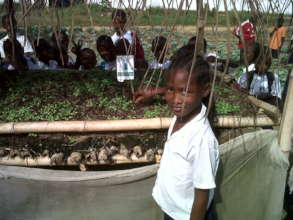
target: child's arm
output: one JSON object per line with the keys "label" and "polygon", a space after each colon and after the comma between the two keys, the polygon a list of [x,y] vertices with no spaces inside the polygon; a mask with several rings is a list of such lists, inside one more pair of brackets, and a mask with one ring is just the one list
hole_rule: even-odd
{"label": "child's arm", "polygon": [[134,97],[133,98],[136,103],[138,103],[144,101],[146,99],[148,99],[156,95],[164,95],[165,93],[165,89],[163,88],[157,87],[159,88],[144,88],[140,89],[134,93]]}
{"label": "child's arm", "polygon": [[209,195],[209,190],[203,189],[195,189],[195,196],[196,200],[193,203],[190,219],[191,220],[204,220],[207,208],[208,201]]}

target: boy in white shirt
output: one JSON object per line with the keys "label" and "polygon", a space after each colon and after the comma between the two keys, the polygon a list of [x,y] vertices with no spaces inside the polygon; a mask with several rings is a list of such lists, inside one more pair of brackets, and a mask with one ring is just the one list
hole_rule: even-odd
{"label": "boy in white shirt", "polygon": [[113,27],[115,31],[115,32],[111,37],[114,44],[116,44],[117,41],[121,39],[126,39],[131,44],[133,44],[133,36],[131,31],[125,29],[125,25],[127,21],[127,17],[126,13],[122,10],[118,9],[118,10],[113,11],[112,16]]}
{"label": "boy in white shirt", "polygon": [[141,43],[139,38],[136,33],[129,30],[126,30],[125,26],[127,21],[127,16],[124,10],[118,9],[113,11],[112,15],[112,19],[113,25],[115,32],[111,37],[114,44],[116,47],[117,42],[120,40],[124,39],[128,41],[131,46],[131,49],[137,63],[140,63],[140,67],[147,68],[148,65],[145,59],[144,54],[144,50]]}
{"label": "boy in white shirt", "polygon": [[[16,33],[16,38],[19,43],[20,43],[24,50],[24,54],[26,55],[30,55],[34,52],[30,42],[29,39],[25,38],[25,36],[21,35],[20,35]],[[10,33],[11,29],[9,18],[9,16],[8,15],[4,15],[3,17],[2,15],[2,27],[7,31],[5,32]],[[0,55],[3,60],[5,57],[4,49],[3,48],[4,43],[8,38],[9,40],[8,33],[6,36],[1,39],[0,40]],[[14,17],[12,20],[12,22],[14,27],[16,27],[16,21]]]}

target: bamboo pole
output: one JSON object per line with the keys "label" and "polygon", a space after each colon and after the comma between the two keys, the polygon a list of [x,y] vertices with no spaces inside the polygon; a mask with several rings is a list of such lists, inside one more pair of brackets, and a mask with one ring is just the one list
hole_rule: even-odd
{"label": "bamboo pole", "polygon": [[[0,134],[8,134],[31,133],[70,133],[77,132],[75,133],[94,132],[126,131],[147,130],[167,129],[170,126],[171,118],[153,118],[151,119],[144,119],[122,120],[112,120],[90,121],[66,121],[44,122],[18,122],[0,123]],[[246,127],[273,126],[279,125],[279,121],[275,122],[267,116],[263,115],[260,115],[256,117],[226,116],[220,116],[216,117],[216,122],[213,123],[215,127],[229,128]]]}
{"label": "bamboo pole", "polygon": [[261,100],[260,100],[253,96],[249,96],[247,97],[248,101],[249,101],[256,106],[260,108],[264,109],[264,111],[268,113],[268,114],[272,116],[276,119],[279,119],[281,115],[279,109],[275,106]]}
{"label": "bamboo pole", "polygon": [[[6,157],[0,157],[0,165],[20,166],[39,167],[49,166],[53,167],[60,166],[79,166],[79,163],[71,163],[65,162],[65,161],[61,164],[56,165],[51,163],[51,159],[49,157],[45,157],[29,158],[31,157],[25,158],[21,158],[18,156],[12,158],[8,156],[4,156]],[[105,165],[126,164],[150,163],[155,162],[156,161],[152,161],[144,159],[133,160],[124,158],[121,159],[110,162],[101,163],[97,162],[93,163],[94,162],[84,162],[84,165],[100,165],[104,166]]]}
{"label": "bamboo pole", "polygon": [[289,155],[289,151],[291,150],[292,145],[291,145],[293,129],[293,69],[292,69],[289,77],[288,90],[285,102],[283,116],[281,121],[281,125],[279,131],[279,144],[281,149],[284,153]]}

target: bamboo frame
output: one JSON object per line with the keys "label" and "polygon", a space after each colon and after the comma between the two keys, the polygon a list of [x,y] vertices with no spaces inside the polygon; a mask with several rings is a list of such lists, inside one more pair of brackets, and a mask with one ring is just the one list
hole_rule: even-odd
{"label": "bamboo frame", "polygon": [[[29,158],[31,157],[25,158],[21,158],[18,156],[12,158],[8,156],[4,156],[6,157],[0,157],[0,165],[20,166],[39,167],[49,166],[53,167],[60,166],[79,166],[79,163],[69,163],[64,161],[62,164],[56,165],[51,163],[51,159],[48,156],[44,157],[41,156],[36,158]],[[155,164],[155,161],[151,161],[144,159],[133,160],[129,159],[120,159],[122,160],[117,160],[109,162],[101,163],[96,162],[96,163],[89,162],[85,162],[84,165],[106,165],[125,164],[149,163],[154,162]]]}
{"label": "bamboo frame", "polygon": [[287,153],[291,150],[292,146],[291,147],[293,128],[293,70],[292,68],[289,78],[288,89],[287,96],[285,102],[283,116],[281,121],[281,125],[279,131],[279,144],[281,149],[285,154]]}
{"label": "bamboo frame", "polygon": [[[90,121],[75,121],[35,122],[18,122],[0,123],[0,134],[8,134],[31,133],[70,133],[101,132],[128,131],[145,130],[149,130],[166,129],[170,126],[171,118],[153,118],[149,119],[143,119],[121,120],[112,120]],[[227,128],[248,127],[271,126],[275,126],[279,125],[279,121],[274,121],[268,117],[264,115],[254,117],[228,116],[218,116],[214,125],[216,127]]]}
{"label": "bamboo frame", "polygon": [[268,113],[270,115],[277,119],[279,119],[281,116],[281,114],[278,108],[275,106],[261,100],[260,100],[253,96],[248,96],[247,98],[249,102],[250,102],[256,106],[260,108],[264,109],[264,111]]}

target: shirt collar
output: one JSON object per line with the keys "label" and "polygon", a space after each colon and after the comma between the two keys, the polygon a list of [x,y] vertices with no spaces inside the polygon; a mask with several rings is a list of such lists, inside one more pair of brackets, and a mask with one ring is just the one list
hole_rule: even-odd
{"label": "shirt collar", "polygon": [[[185,132],[187,130],[193,130],[196,124],[205,119],[206,118],[205,116],[207,109],[205,105],[203,103],[201,109],[201,110],[193,119],[188,122],[180,129],[172,134],[173,135],[177,133]],[[171,133],[174,127],[174,125],[177,119],[177,116],[174,116],[172,120],[170,128],[168,132],[168,138],[172,137],[171,136]]]}

